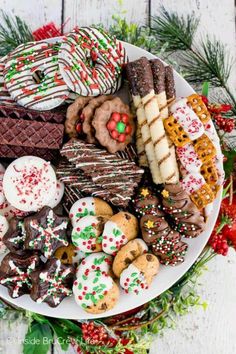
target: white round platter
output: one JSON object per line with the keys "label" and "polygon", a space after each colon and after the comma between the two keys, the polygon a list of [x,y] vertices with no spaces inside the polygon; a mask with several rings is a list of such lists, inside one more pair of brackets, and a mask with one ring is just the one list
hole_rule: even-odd
{"label": "white round platter", "polygon": [[[212,212],[208,218],[206,227],[204,232],[194,239],[184,239],[184,241],[188,243],[189,247],[183,263],[175,267],[169,266],[161,266],[159,273],[155,278],[149,289],[144,291],[138,295],[126,294],[122,289],[120,292],[120,298],[116,306],[111,310],[99,315],[94,315],[87,313],[75,303],[73,296],[63,300],[61,304],[55,308],[51,308],[46,304],[38,304],[32,300],[29,295],[24,295],[16,299],[12,299],[8,294],[8,290],[4,287],[0,285],[0,297],[15,305],[25,309],[31,311],[44,315],[58,318],[71,319],[92,319],[112,316],[135,308],[153,299],[171,287],[176,281],[182,277],[196,260],[200,254],[207,242],[215,224],[218,214],[221,202],[221,191],[220,191],[212,206]],[[179,97],[185,97],[193,93],[194,91],[188,83],[176,72],[174,72],[177,99]],[[156,58],[155,56],[144,50],[130,44],[124,42],[123,44],[125,47],[130,61],[135,60],[143,56],[145,56],[150,59]],[[218,159],[220,159],[220,165],[223,171],[223,161],[220,152],[220,148],[218,145]],[[1,255],[0,260],[2,259],[4,255]]]}

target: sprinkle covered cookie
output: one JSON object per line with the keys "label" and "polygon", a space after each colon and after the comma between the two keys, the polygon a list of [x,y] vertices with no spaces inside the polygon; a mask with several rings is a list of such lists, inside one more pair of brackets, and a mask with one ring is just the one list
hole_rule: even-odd
{"label": "sprinkle covered cookie", "polygon": [[32,286],[31,294],[30,295],[32,299],[38,303],[46,302],[50,307],[54,307],[58,306],[65,297],[72,295],[72,287],[74,275],[74,270],[73,266],[67,265],[62,264],[59,259],[51,258],[43,267],[36,271],[31,274]]}
{"label": "sprinkle covered cookie", "polygon": [[112,261],[113,260],[112,256],[108,255],[103,252],[98,252],[89,255],[82,260],[78,268],[77,275],[78,276],[87,275],[92,272],[95,272],[109,274],[111,269]]}
{"label": "sprinkle covered cookie", "polygon": [[91,215],[92,216],[104,216],[109,217],[113,215],[113,213],[112,209],[107,202],[106,202],[99,198],[93,197],[86,197],[80,199],[73,204],[70,210],[69,215],[71,219],[72,225],[75,226],[80,219],[85,216]]}
{"label": "sprinkle covered cookie", "polygon": [[111,309],[115,306],[118,300],[119,296],[119,289],[117,285],[109,275],[98,272],[91,272],[87,275],[78,276],[74,283],[73,287],[73,291],[77,304],[81,307],[87,312],[97,314],[102,313]]}
{"label": "sprinkle covered cookie", "polygon": [[59,247],[68,245],[67,232],[68,218],[64,217],[60,217],[56,215],[50,207],[44,207],[41,211],[36,214],[32,216],[27,217],[24,222],[26,232],[25,249],[38,250],[47,258],[50,258]]}
{"label": "sprinkle covered cookie", "polygon": [[103,232],[101,237],[102,241],[102,248],[104,252],[108,254],[115,255],[119,249],[129,241],[137,237],[138,231],[138,222],[135,216],[127,212],[119,212],[111,217],[105,224]]}

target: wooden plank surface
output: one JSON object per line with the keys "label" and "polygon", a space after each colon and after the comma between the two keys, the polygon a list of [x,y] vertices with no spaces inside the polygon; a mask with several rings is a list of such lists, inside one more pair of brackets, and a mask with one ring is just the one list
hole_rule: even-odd
{"label": "wooden plank surface", "polygon": [[26,23],[30,26],[32,30],[34,30],[49,22],[53,21],[56,25],[61,26],[62,4],[62,0],[0,0],[0,9],[8,13],[12,13],[19,16],[26,21]]}
{"label": "wooden plank surface", "polygon": [[[69,21],[65,27],[65,32],[69,31],[76,26],[89,26],[89,25],[102,23],[107,28],[112,22],[112,15],[118,12],[120,8],[117,1],[95,0],[65,0],[64,15],[65,22]],[[129,22],[136,22],[142,24],[146,24],[148,12],[148,8],[149,0],[143,0],[139,1],[135,0],[127,0],[129,1],[124,1],[124,5],[122,6],[126,11],[124,15]]]}

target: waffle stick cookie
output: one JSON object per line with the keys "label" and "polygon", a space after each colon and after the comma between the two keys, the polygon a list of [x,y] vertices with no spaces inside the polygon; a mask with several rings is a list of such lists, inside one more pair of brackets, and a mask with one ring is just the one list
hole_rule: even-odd
{"label": "waffle stick cookie", "polygon": [[139,130],[137,130],[141,132],[141,136],[139,133],[136,143],[138,151],[141,151],[142,157],[145,148],[146,155],[151,173],[154,184],[160,184],[163,182],[161,177],[160,170],[157,159],[156,158],[154,146],[151,138],[150,131],[145,114],[145,111],[142,104],[141,97],[138,92],[137,87],[137,82],[138,78],[136,74],[135,67],[134,63],[130,62],[126,67],[126,71],[130,86],[134,105],[136,110]]}
{"label": "waffle stick cookie", "polygon": [[[170,75],[168,75],[168,79],[166,83],[166,76],[165,67],[163,63],[158,59],[154,59],[150,61],[153,76],[154,88],[159,108],[160,113],[160,117],[162,120],[167,119],[169,114],[168,107],[166,91],[166,86],[168,86],[168,96],[174,94],[175,90],[174,88],[171,88],[171,82],[174,87],[174,81],[170,79]],[[179,173],[176,156],[175,152],[175,148],[173,143],[167,135],[167,138],[171,156],[172,161],[175,171],[176,181],[180,180],[179,179]],[[173,70],[172,73],[173,74]]]}
{"label": "waffle stick cookie", "polygon": [[171,105],[176,98],[175,84],[174,80],[173,69],[171,66],[166,66],[165,69],[165,86],[167,102],[168,106]]}
{"label": "waffle stick cookie", "polygon": [[145,115],[147,119],[147,124],[149,128],[151,136],[152,141],[154,145],[155,153],[159,166],[161,175],[163,182],[170,183],[175,183],[176,179],[174,167],[171,161],[171,156],[169,147],[162,119],[160,119],[160,114],[157,100],[155,95],[154,88],[153,77],[151,67],[149,62],[147,58],[143,57],[138,60],[136,60],[133,64],[135,70],[135,74],[137,78],[137,89],[141,97],[142,106],[144,107]]}
{"label": "waffle stick cookie", "polygon": [[145,147],[142,136],[141,129],[139,124],[137,124],[136,133],[136,145],[138,157],[139,165],[142,167],[148,167],[148,159],[146,154]]}

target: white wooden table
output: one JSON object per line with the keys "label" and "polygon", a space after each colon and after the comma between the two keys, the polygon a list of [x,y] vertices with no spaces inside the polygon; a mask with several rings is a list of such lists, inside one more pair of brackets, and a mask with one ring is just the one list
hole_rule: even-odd
{"label": "white wooden table", "polygon": [[[205,312],[201,309],[194,309],[192,313],[179,319],[174,330],[166,330],[163,337],[158,337],[153,344],[150,354],[232,354],[236,353],[236,260],[236,253],[232,250],[228,257],[219,256],[209,264],[209,270],[201,279],[202,285],[199,289],[202,298],[208,302],[209,306]],[[201,24],[198,34],[198,38],[203,34],[208,33],[224,42],[231,53],[235,58],[235,13],[234,0],[137,0],[125,0],[122,7],[127,11],[125,15],[129,21],[147,25],[150,20],[150,16],[158,13],[161,3],[167,8],[185,14],[193,11],[197,16],[201,16]],[[27,21],[33,30],[52,20],[59,26],[65,22],[64,30],[65,34],[76,25],[89,25],[99,23],[109,26],[112,14],[117,11],[117,1],[93,0],[0,0],[0,9],[11,11]],[[7,354],[22,354],[21,343],[24,337],[26,325],[19,321],[10,327],[4,322],[0,320],[0,353]],[[233,74],[230,80],[232,87],[236,87],[236,78]],[[53,350],[54,354],[62,353],[56,345]],[[70,350],[68,354],[74,352]]]}

